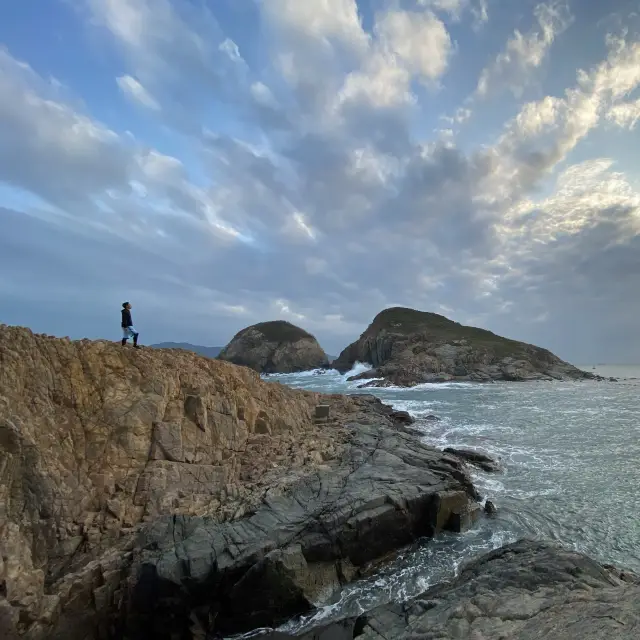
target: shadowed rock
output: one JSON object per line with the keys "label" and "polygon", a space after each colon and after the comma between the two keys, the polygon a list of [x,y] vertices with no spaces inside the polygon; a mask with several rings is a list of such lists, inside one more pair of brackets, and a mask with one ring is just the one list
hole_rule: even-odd
{"label": "shadowed rock", "polygon": [[334,638],[350,637],[340,634],[341,630],[348,629],[360,640],[493,640],[499,638],[504,640],[636,640],[640,635],[640,582],[637,576],[598,563],[583,555],[540,542],[522,541],[497,550],[467,565],[454,581],[434,587],[408,603],[383,606],[354,619],[323,625],[302,634],[267,633],[262,638],[272,640]]}
{"label": "shadowed rock", "polygon": [[299,327],[285,321],[273,321],[261,323],[248,327],[237,333],[231,341],[220,353],[218,358],[239,365],[246,366],[262,374],[291,373],[329,367],[329,362],[327,356],[313,336]]}
{"label": "shadowed rock", "polygon": [[351,445],[338,465],[293,484],[284,494],[265,493],[263,502],[252,516],[236,522],[222,524],[206,518],[163,517],[148,527],[139,536],[131,580],[127,634],[138,638],[144,629],[153,629],[153,637],[159,640],[186,632],[195,616],[207,632],[232,633],[281,622],[291,615],[307,611],[354,576],[357,569],[424,536],[429,537],[442,530],[461,531],[473,524],[480,508],[473,502],[477,495],[461,465],[396,428],[373,425],[351,425]]}

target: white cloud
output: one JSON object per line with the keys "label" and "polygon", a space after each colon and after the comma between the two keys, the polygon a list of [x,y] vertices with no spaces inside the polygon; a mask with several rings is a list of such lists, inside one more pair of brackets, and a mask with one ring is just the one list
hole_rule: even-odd
{"label": "white cloud", "polygon": [[232,39],[226,38],[219,46],[219,50],[225,53],[233,62],[238,63],[244,63],[244,60],[241,55],[239,49],[237,45]]}
{"label": "white cloud", "polygon": [[355,0],[323,0],[319,2],[301,2],[297,0],[263,0],[261,8],[267,18],[279,28],[297,35],[322,41],[326,39],[336,39],[350,47],[366,50],[369,38],[363,30]]}
{"label": "white cloud", "polygon": [[389,11],[379,16],[376,21],[375,30],[381,42],[383,48],[400,59],[411,73],[421,76],[426,79],[435,80],[442,76],[446,70],[452,47],[451,39],[443,22],[432,13],[428,11],[423,12]]}
{"label": "white cloud", "polygon": [[150,93],[136,79],[129,75],[124,75],[116,79],[118,86],[127,97],[140,104],[150,109],[158,111],[160,110],[160,105]]}
{"label": "white cloud", "polygon": [[[90,0],[94,17],[122,55],[121,89],[132,94],[142,88],[158,105],[166,148],[181,150],[179,158],[146,147],[132,135],[120,135],[91,117],[62,88],[38,77],[28,66],[0,55],[0,179],[56,207],[55,233],[26,216],[0,219],[0,264],[22,274],[6,295],[27,305],[40,285],[53,292],[42,315],[64,314],[77,278],[82,289],[106,291],[85,307],[100,307],[107,296],[134,298],[151,312],[147,323],[209,344],[223,341],[244,325],[276,315],[322,332],[335,352],[361,330],[376,312],[391,302],[447,312],[459,320],[474,320],[533,341],[537,331],[573,337],[577,308],[587,317],[602,318],[579,292],[588,286],[622,315],[625,307],[606,287],[604,273],[615,273],[614,282],[634,283],[625,274],[639,272],[638,195],[627,178],[604,158],[575,165],[574,150],[593,130],[609,121],[633,127],[632,94],[640,84],[640,44],[611,38],[608,59],[580,73],[575,86],[520,106],[511,120],[486,126],[468,104],[452,104],[439,140],[422,138],[434,125],[434,108],[455,94],[447,73],[453,46],[443,22],[475,10],[484,21],[483,2],[431,2],[420,11],[400,11],[398,3],[387,3],[367,33],[353,1],[309,2],[265,0],[258,5],[260,37],[250,42],[234,34],[247,60],[219,28],[204,4],[178,0]],[[488,91],[519,86],[542,63],[568,18],[559,4],[538,8],[538,27],[511,39],[499,64],[489,68]],[[456,146],[456,131],[465,123],[470,130],[463,149]],[[122,280],[119,265],[126,263],[137,275],[135,283]],[[422,90],[441,83],[444,90],[439,95]],[[34,205],[28,212],[53,221]],[[472,147],[476,134],[487,144]],[[55,308],[57,291],[65,304]]]}
{"label": "white cloud", "polygon": [[640,119],[640,99],[632,102],[626,102],[614,105],[607,114],[608,119],[623,128],[634,129]]}
{"label": "white cloud", "polygon": [[476,90],[476,96],[484,97],[494,90],[499,90],[506,85],[516,96],[520,96],[525,86],[531,79],[531,72],[540,67],[547,55],[555,39],[566,30],[573,20],[566,3],[554,1],[546,4],[539,4],[534,12],[538,25],[525,34],[516,29],[513,35],[507,42],[505,48],[490,65],[481,71]]}
{"label": "white cloud", "polygon": [[414,103],[414,97],[410,89],[410,83],[411,75],[405,67],[398,64],[393,56],[389,56],[382,53],[375,53],[367,61],[363,70],[353,72],[348,75],[337,97],[336,108],[347,102],[352,102],[362,99],[377,108],[387,108]]}

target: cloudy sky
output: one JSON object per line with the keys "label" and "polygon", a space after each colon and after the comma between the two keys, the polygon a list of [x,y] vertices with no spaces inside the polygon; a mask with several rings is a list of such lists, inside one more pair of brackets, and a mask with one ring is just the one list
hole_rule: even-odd
{"label": "cloudy sky", "polygon": [[0,4],[0,321],[58,335],[118,338],[120,302],[131,300],[135,323],[146,343],[169,340],[221,346],[248,323],[285,318],[315,333],[327,351],[337,354],[384,307],[403,304],[548,347],[574,362],[640,362],[640,1],[384,0],[7,0]]}

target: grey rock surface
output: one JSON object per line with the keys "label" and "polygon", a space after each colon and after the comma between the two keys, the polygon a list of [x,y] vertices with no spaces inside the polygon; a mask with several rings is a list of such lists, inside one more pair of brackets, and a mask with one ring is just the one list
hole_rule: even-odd
{"label": "grey rock surface", "polygon": [[[523,540],[492,552],[467,565],[454,581],[436,586],[408,603],[386,605],[355,619],[332,623],[300,635],[288,635],[277,632],[262,638],[274,640],[356,637],[360,640],[635,640],[640,637],[640,579],[634,575],[609,566],[603,566],[583,555],[547,543]],[[351,630],[352,636],[338,634],[345,629]]]}
{"label": "grey rock surface", "polygon": [[489,473],[496,473],[501,471],[502,469],[498,461],[486,454],[472,449],[456,448],[449,447],[444,449],[444,453],[455,456]]}
{"label": "grey rock surface", "polygon": [[420,538],[445,530],[458,530],[471,525],[480,512],[473,499],[478,497],[461,462],[419,442],[416,438],[400,428],[371,424],[349,426],[352,441],[340,463],[293,483],[288,490],[277,494],[266,491],[261,505],[250,516],[238,521],[221,523],[207,517],[165,516],[145,528],[137,541],[129,589],[127,637],[179,638],[196,624],[204,633],[244,631],[267,625],[272,626],[325,600],[367,563]]}

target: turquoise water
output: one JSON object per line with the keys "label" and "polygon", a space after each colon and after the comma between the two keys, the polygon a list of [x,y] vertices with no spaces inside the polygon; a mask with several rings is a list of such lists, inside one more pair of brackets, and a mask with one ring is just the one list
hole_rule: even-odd
{"label": "turquoise water", "polygon": [[[404,555],[372,579],[349,586],[338,603],[321,609],[315,617],[360,613],[382,602],[410,597],[438,582],[452,577],[462,562],[523,536],[552,540],[601,560],[640,572],[640,367],[596,366],[596,374],[621,377],[618,382],[564,382],[424,385],[411,389],[367,389],[395,408],[409,411],[416,419],[424,441],[436,447],[457,446],[476,448],[500,458],[506,472],[495,476],[474,470],[473,479],[482,494],[496,503],[499,511],[496,519],[484,519],[474,530],[460,536],[446,535],[422,544],[418,549]],[[360,392],[336,371],[320,375],[306,374],[268,377],[289,386],[326,392]],[[420,421],[431,412],[443,419],[437,423]]]}

